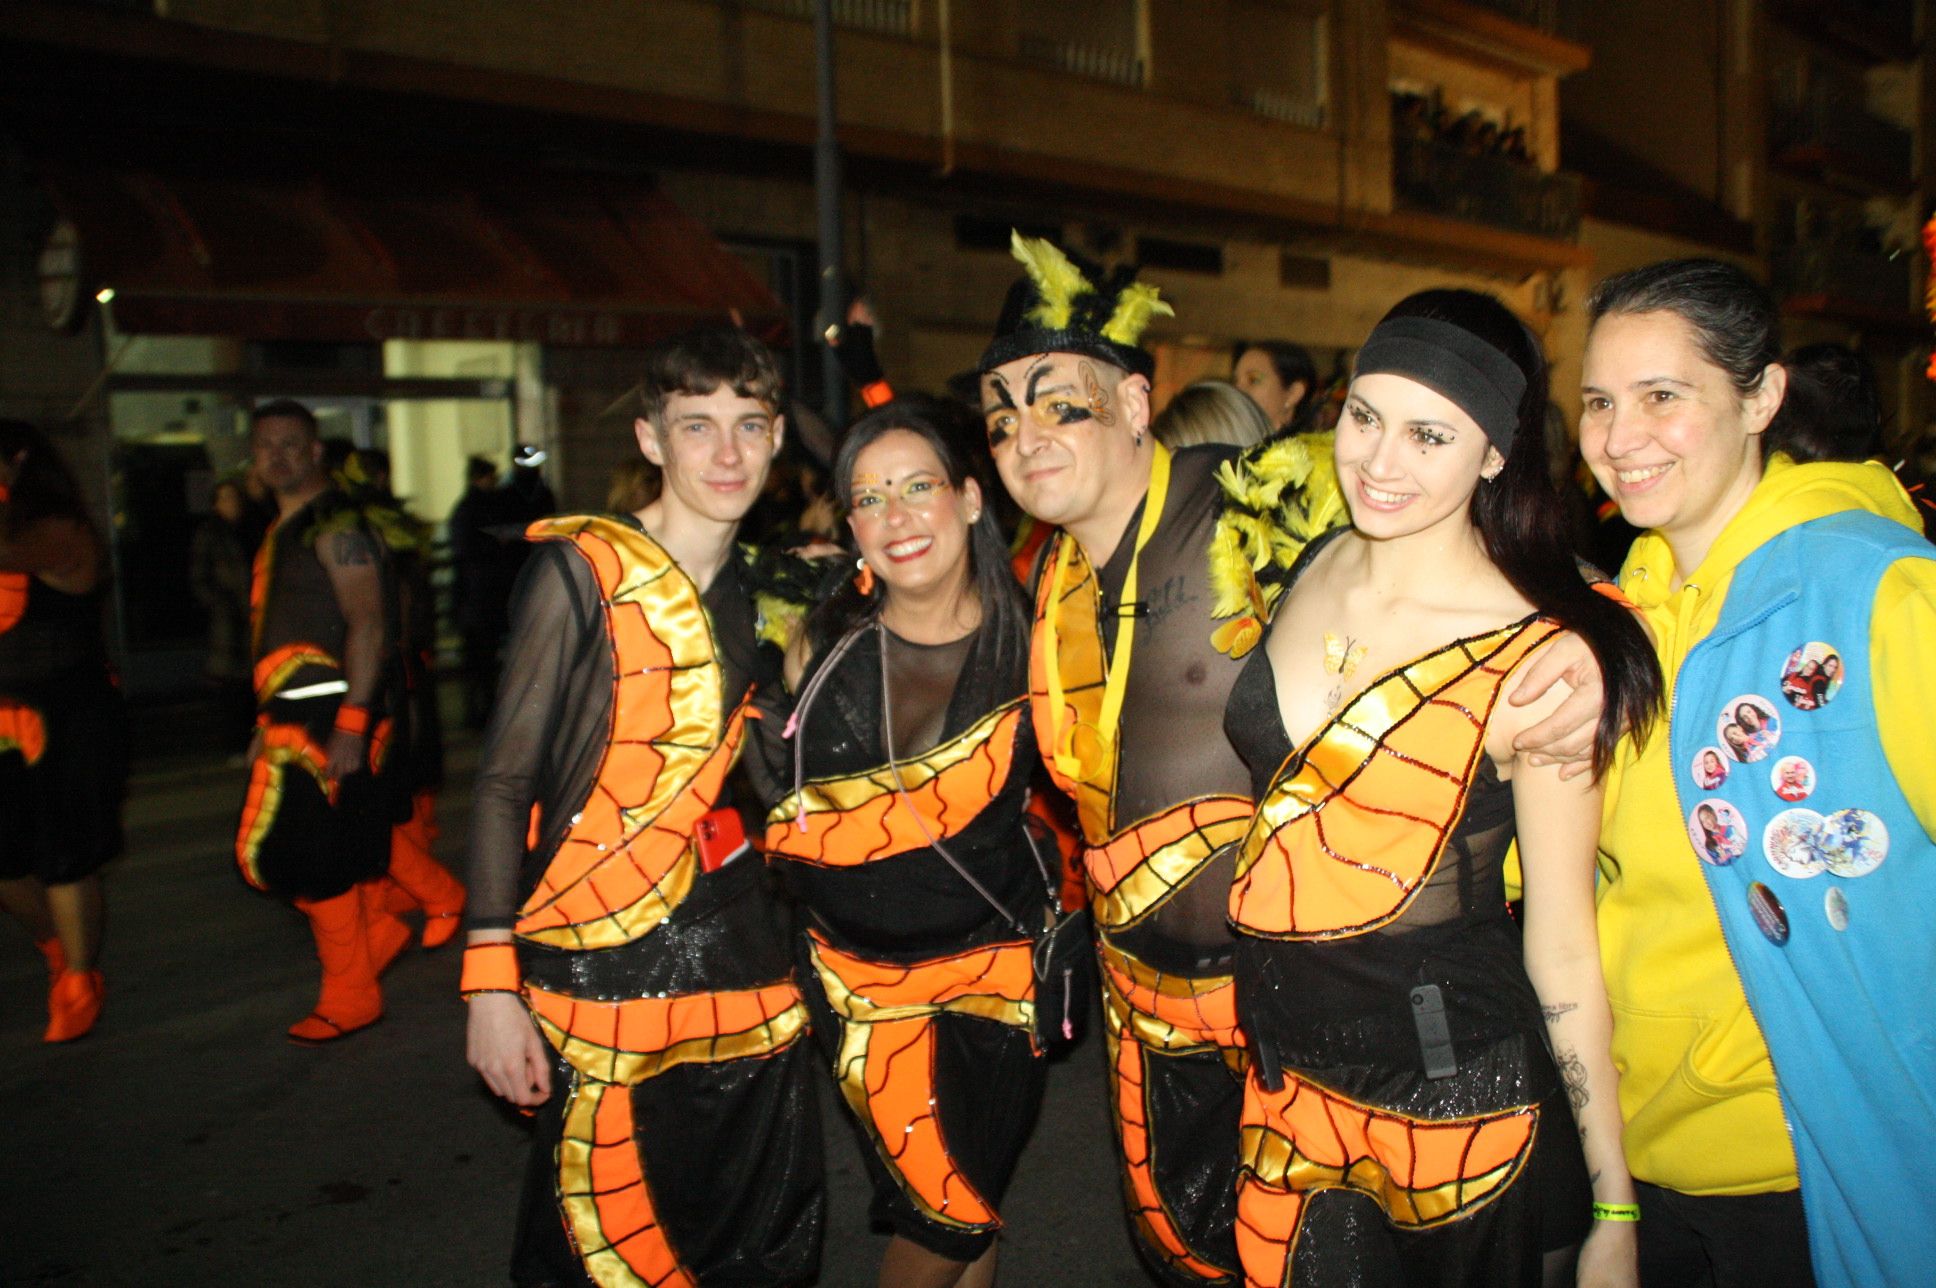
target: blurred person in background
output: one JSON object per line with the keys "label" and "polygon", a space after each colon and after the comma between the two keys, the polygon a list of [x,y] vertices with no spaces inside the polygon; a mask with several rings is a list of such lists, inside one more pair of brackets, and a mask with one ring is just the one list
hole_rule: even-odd
{"label": "blurred person in background", "polygon": [[[466,728],[483,729],[496,688],[499,651],[508,625],[508,602],[522,556],[521,532],[510,496],[498,486],[498,467],[485,456],[471,456],[466,463],[467,490],[448,516],[447,529],[453,568],[453,613],[459,637]],[[511,533],[520,550],[507,550],[507,532]]]}
{"label": "blurred person in background", "polygon": [[252,550],[245,527],[247,498],[238,479],[224,479],[214,486],[210,513],[198,526],[191,540],[189,578],[192,593],[208,614],[208,635],[203,677],[215,694],[224,748],[239,755],[249,742],[254,700],[250,685],[251,653],[248,626]]}
{"label": "blurred person in background", "polygon": [[1233,350],[1232,383],[1258,406],[1276,431],[1298,432],[1308,427],[1316,404],[1317,376],[1312,357],[1301,345],[1275,340],[1238,341]]}
{"label": "blurred person in background", "polygon": [[541,468],[549,456],[541,447],[531,444],[519,444],[512,454],[510,476],[503,485],[511,498],[510,508],[516,521],[526,525],[556,513],[557,507],[554,494],[544,479]]}
{"label": "blurred person in background", "polygon": [[106,919],[101,868],[123,848],[122,808],[127,774],[127,728],[120,694],[111,674],[102,624],[108,560],[73,477],[45,435],[26,423],[0,420],[0,904],[30,932],[46,962],[50,987],[45,1042],[66,1042],[92,1029],[103,1007],[104,983],[97,961]]}
{"label": "blurred person in background", "polygon": [[421,943],[425,949],[439,948],[457,935],[466,890],[433,855],[437,838],[436,797],[444,778],[443,734],[436,679],[437,618],[430,570],[433,529],[390,490],[391,462],[386,451],[359,448],[341,472],[339,481],[373,534],[381,541],[392,569],[398,604],[398,634],[395,655],[405,697],[400,714],[407,718],[407,737],[403,739],[402,787],[410,796],[409,816],[393,825],[386,908],[396,914],[422,912],[424,920]]}
{"label": "blurred person in background", "polygon": [[616,465],[610,472],[604,510],[611,513],[633,513],[643,509],[658,496],[662,485],[658,470],[641,456]]}
{"label": "blurred person in background", "polygon": [[287,1030],[290,1041],[307,1046],[332,1042],[376,1022],[384,1014],[378,976],[409,942],[410,932],[386,905],[391,829],[408,811],[400,767],[407,762],[401,669],[396,663],[397,600],[387,553],[357,505],[332,483],[313,413],[295,400],[276,400],[254,409],[250,441],[256,472],[277,498],[280,515],[256,561],[251,597],[258,721],[234,853],[245,881],[258,890],[290,901],[309,921],[322,974],[318,998],[310,1013]]}
{"label": "blurred person in background", "polygon": [[1177,393],[1152,423],[1152,430],[1159,441],[1172,450],[1207,443],[1221,443],[1247,449],[1269,437],[1275,429],[1256,403],[1231,384],[1220,380],[1195,381]]}

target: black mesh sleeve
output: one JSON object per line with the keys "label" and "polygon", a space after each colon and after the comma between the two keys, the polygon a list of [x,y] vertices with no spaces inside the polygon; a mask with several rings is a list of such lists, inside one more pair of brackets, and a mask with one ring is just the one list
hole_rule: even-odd
{"label": "black mesh sleeve", "polygon": [[553,810],[583,801],[605,752],[613,664],[591,570],[560,543],[546,543],[528,560],[512,597],[510,627],[500,685],[475,782],[470,844],[468,924],[471,929],[508,929],[536,872],[527,872],[527,837],[533,804],[543,805],[548,817],[538,852],[546,853],[562,827]]}

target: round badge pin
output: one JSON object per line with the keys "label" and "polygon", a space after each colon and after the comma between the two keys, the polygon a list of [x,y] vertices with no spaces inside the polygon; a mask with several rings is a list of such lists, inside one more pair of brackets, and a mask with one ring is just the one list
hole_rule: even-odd
{"label": "round badge pin", "polygon": [[1810,809],[1787,809],[1775,816],[1764,829],[1762,840],[1763,852],[1769,864],[1782,875],[1796,879],[1813,878],[1827,870],[1827,864],[1819,849],[1819,836],[1823,820],[1821,815]]}
{"label": "round badge pin", "polygon": [[1834,811],[1823,819],[1818,845],[1829,871],[1838,876],[1852,878],[1866,876],[1882,864],[1888,853],[1889,837],[1886,826],[1876,814],[1858,807]]}
{"label": "round badge pin", "polygon": [[1824,902],[1825,914],[1831,927],[1839,932],[1845,932],[1849,925],[1849,909],[1847,895],[1839,886],[1831,886],[1825,893]]}
{"label": "round badge pin", "polygon": [[1801,756],[1783,756],[1775,761],[1770,770],[1770,784],[1777,796],[1784,801],[1792,803],[1806,799],[1815,791],[1817,776],[1813,765]]}
{"label": "round badge pin", "polygon": [[1759,694],[1740,694],[1725,704],[1716,721],[1716,740],[1731,759],[1744,763],[1754,763],[1766,759],[1781,738],[1781,719],[1772,702]]}
{"label": "round badge pin", "polygon": [[1689,815],[1688,834],[1697,853],[1703,861],[1716,866],[1725,866],[1734,862],[1745,851],[1748,833],[1746,823],[1739,811],[1725,800],[1710,798],[1698,803]]}
{"label": "round badge pin", "polygon": [[1783,665],[1779,690],[1792,707],[1805,711],[1817,710],[1831,702],[1841,688],[1844,678],[1844,664],[1840,651],[1828,643],[1812,641],[1790,652]]}
{"label": "round badge pin", "polygon": [[1785,945],[1790,937],[1790,928],[1787,914],[1780,901],[1769,887],[1762,883],[1756,882],[1750,885],[1748,893],[1749,907],[1758,929],[1772,943],[1778,946]]}
{"label": "round badge pin", "polygon": [[1700,791],[1709,792],[1716,790],[1728,779],[1731,762],[1720,747],[1711,745],[1700,748],[1695,754],[1690,769],[1693,780]]}

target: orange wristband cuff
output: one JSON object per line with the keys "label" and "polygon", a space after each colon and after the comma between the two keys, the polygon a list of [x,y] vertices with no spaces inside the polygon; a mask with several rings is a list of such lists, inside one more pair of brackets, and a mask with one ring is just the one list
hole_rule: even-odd
{"label": "orange wristband cuff", "polygon": [[369,709],[345,703],[338,707],[334,719],[334,728],[338,731],[348,733],[360,737],[368,737],[371,721]]}
{"label": "orange wristband cuff", "polygon": [[460,980],[460,995],[466,999],[481,993],[494,992],[521,993],[522,975],[514,943],[502,942],[470,945],[465,949]]}

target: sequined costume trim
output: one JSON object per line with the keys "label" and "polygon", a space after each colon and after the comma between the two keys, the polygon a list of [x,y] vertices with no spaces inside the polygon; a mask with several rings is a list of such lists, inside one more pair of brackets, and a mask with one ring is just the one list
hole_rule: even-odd
{"label": "sequined costume trim", "polygon": [[841,1030],[834,1075],[850,1108],[871,1137],[879,1157],[920,1213],[939,1224],[970,1232],[1000,1228],[1000,1217],[951,1156],[936,1106],[935,1019],[944,1012],[970,1015],[1034,1032],[1034,994],[1029,941],[997,943],[922,962],[905,964],[878,962],[840,951],[817,933],[810,933],[809,956]]}
{"label": "sequined costume trim", "polygon": [[[932,838],[945,841],[956,836],[979,816],[1008,780],[1023,719],[1021,698],[995,709],[955,738],[938,745],[918,759],[901,762],[896,767],[907,801],[898,797],[894,773],[886,765],[861,774],[808,781],[799,793],[789,793],[769,814],[766,841],[769,852],[791,860],[827,867],[853,866],[930,847]],[[909,806],[920,814],[919,822],[909,813]]]}
{"label": "sequined costume trim", "polygon": [[1301,1076],[1287,1073],[1281,1091],[1268,1091],[1254,1076],[1246,1085],[1241,1132],[1241,1165],[1236,1236],[1246,1284],[1252,1288],[1284,1288],[1310,1196],[1327,1189],[1351,1189],[1371,1197],[1395,1227],[1417,1231],[1461,1218],[1504,1192],[1531,1154],[1538,1130],[1538,1106],[1524,1105],[1482,1115],[1445,1120],[1424,1120],[1363,1104]]}
{"label": "sequined costume trim", "polygon": [[740,750],[747,703],[722,718],[722,671],[699,590],[651,537],[617,520],[579,516],[536,523],[527,532],[532,539],[564,541],[590,564],[600,590],[617,671],[605,750],[588,797],[521,911],[515,930],[522,938],[566,948],[601,949],[635,940],[661,923],[689,894],[699,866],[691,838],[699,820],[715,803]]}
{"label": "sequined costume trim", "polygon": [[1227,976],[1208,978],[1171,976],[1136,959],[1104,940],[1099,942],[1104,990],[1103,1004],[1107,1053],[1113,1076],[1113,1115],[1124,1172],[1125,1203],[1146,1247],[1177,1270],[1212,1283],[1226,1279],[1233,1271],[1202,1259],[1191,1248],[1157,1186],[1147,1093],[1150,1056],[1218,1051],[1235,1069],[1242,1070],[1243,1040],[1238,1026],[1234,980]]}
{"label": "sequined costume trim", "polygon": [[576,999],[527,985],[523,992],[542,1033],[574,1070],[557,1157],[559,1194],[569,1232],[591,1280],[602,1288],[696,1288],[697,1280],[681,1262],[657,1214],[639,1153],[630,1088],[677,1065],[726,1061],[773,1054],[795,1043],[807,1030],[806,1008],[792,982],[752,989],[606,1002]]}
{"label": "sequined costume trim", "polygon": [[1343,938],[1375,930],[1400,917],[1437,866],[1447,838],[1461,815],[1484,743],[1486,726],[1507,675],[1528,655],[1562,631],[1555,623],[1531,617],[1508,627],[1453,642],[1385,675],[1351,701],[1286,761],[1261,803],[1239,850],[1229,905],[1231,922],[1246,935],[1286,940]]}

